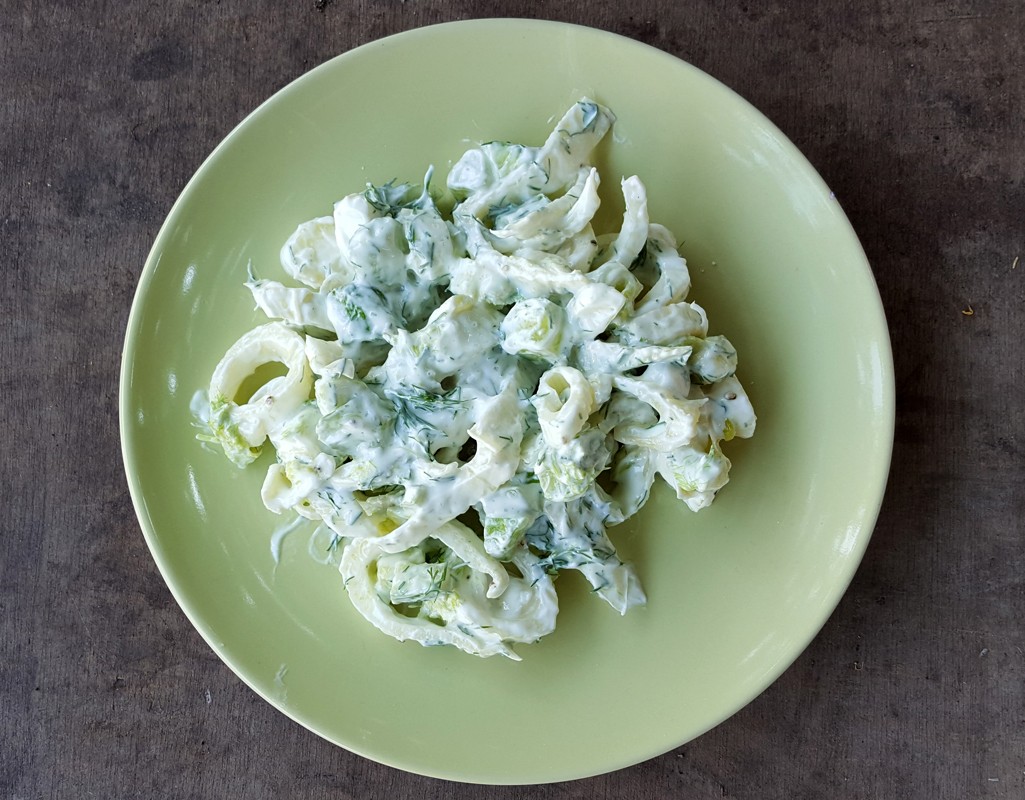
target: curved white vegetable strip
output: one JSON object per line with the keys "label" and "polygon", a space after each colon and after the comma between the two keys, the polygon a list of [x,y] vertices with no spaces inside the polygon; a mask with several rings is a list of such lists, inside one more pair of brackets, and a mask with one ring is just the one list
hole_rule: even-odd
{"label": "curved white vegetable strip", "polygon": [[554,550],[547,560],[559,568],[578,570],[589,582],[597,594],[622,615],[630,608],[645,604],[646,598],[635,571],[631,565],[622,562],[607,534],[605,524],[610,508],[600,489],[592,489],[587,495],[570,502],[545,502],[545,513],[551,524],[550,535],[554,534]]}
{"label": "curved white vegetable strip", "polygon": [[301,224],[286,242],[280,253],[280,264],[288,275],[314,289],[319,289],[325,280],[340,268],[340,255],[335,234],[333,217],[320,217]]}
{"label": "curved white vegetable strip", "polygon": [[351,541],[345,548],[339,567],[350,601],[359,613],[381,631],[399,641],[413,640],[424,646],[451,645],[473,655],[484,657],[502,655],[515,660],[520,660],[495,631],[480,631],[476,637],[456,627],[443,626],[421,617],[408,617],[400,614],[378,595],[370,574],[378,557],[386,552],[380,546],[380,540],[367,537]]}
{"label": "curved white vegetable strip", "polygon": [[295,507],[317,489],[322,482],[316,472],[315,468],[310,469],[304,476],[302,480],[291,480],[298,477],[295,469],[290,476],[284,464],[276,463],[270,466],[261,489],[261,497],[266,508],[275,513],[282,513]]}
{"label": "curved white vegetable strip", "polygon": [[431,486],[427,498],[416,510],[411,517],[392,532],[378,540],[380,547],[387,552],[397,552],[417,544],[432,534],[443,524],[455,518],[505,483],[515,474],[520,458],[519,447],[523,436],[524,426],[515,386],[509,382],[500,394],[483,403],[477,421],[468,433],[476,442],[476,453],[470,461],[459,469],[454,479]]}
{"label": "curved white vegetable strip", "polygon": [[647,501],[657,469],[655,452],[649,448],[635,445],[624,445],[619,451],[612,468],[612,476],[616,486],[611,495],[611,508],[608,523],[612,525],[618,524],[633,516]]}
{"label": "curved white vegetable strip", "polygon": [[540,379],[537,392],[530,400],[536,410],[543,437],[549,446],[557,449],[566,445],[579,433],[596,407],[594,389],[583,373],[573,367],[563,366],[548,370]]}
{"label": "curved white vegetable strip", "polygon": [[522,547],[511,559],[524,577],[512,578],[500,602],[473,596],[472,585],[463,582],[458,588],[468,596],[445,593],[444,602],[434,604],[433,610],[446,616],[438,622],[421,616],[411,617],[400,614],[377,592],[371,575],[378,559],[388,554],[381,547],[381,540],[367,537],[352,541],[346,547],[339,566],[349,597],[357,611],[380,630],[400,641],[412,640],[426,646],[446,644],[481,657],[500,655],[520,661],[507,642],[532,643],[554,630],[559,605],[551,579],[539,565],[537,557]]}
{"label": "curved white vegetable strip", "polygon": [[542,188],[547,194],[558,191],[569,183],[580,167],[586,164],[595,147],[608,131],[615,120],[615,115],[607,108],[587,98],[583,98],[566,112],[537,154],[537,159],[546,170],[547,180]]}
{"label": "curved white vegetable strip", "polygon": [[599,180],[597,171],[594,167],[581,169],[576,183],[566,194],[537,210],[527,214],[503,228],[496,229],[492,232],[498,239],[513,240],[517,249],[523,248],[550,251],[559,247],[589,224],[600,204],[598,193]]}
{"label": "curved white vegetable strip", "polygon": [[631,272],[627,267],[617,261],[608,261],[588,273],[591,280],[610,286],[618,292],[625,298],[627,310],[632,314],[634,300],[643,290],[643,285]]}
{"label": "curved white vegetable strip", "polygon": [[574,180],[581,167],[587,166],[590,154],[609,129],[615,117],[609,109],[585,98],[569,109],[540,148],[501,144],[493,142],[467,152],[453,166],[448,179],[449,188],[459,196],[466,195],[453,211],[456,218],[475,217],[481,220],[493,207],[512,203],[520,204],[540,192],[550,196],[560,192]]}
{"label": "curved white vegetable strip", "polygon": [[567,327],[567,313],[561,306],[544,298],[533,298],[518,302],[508,311],[500,327],[502,337],[501,346],[504,351],[511,354],[524,354],[552,362],[562,360],[563,354],[570,331]]}
{"label": "curved white vegetable strip", "polygon": [[658,224],[650,224],[647,231],[647,258],[652,260],[659,273],[659,277],[647,293],[637,302],[636,309],[638,313],[644,313],[658,306],[683,301],[690,291],[690,275],[685,259],[679,254],[675,238],[667,228]]}
{"label": "curved white vegetable strip", "polygon": [[[305,358],[304,339],[281,323],[274,322],[260,326],[245,334],[228,350],[215,369],[208,389],[211,408],[211,429],[230,459],[241,467],[254,460],[268,433],[292,415],[308,398],[312,384],[312,375]],[[243,382],[260,367],[271,362],[280,362],[287,367],[287,374],[274,378],[258,389],[246,403],[239,405],[233,401]]]}
{"label": "curved white vegetable strip", "polygon": [[453,268],[449,288],[455,295],[464,295],[499,307],[524,299],[548,297],[553,292],[570,292],[590,284],[587,276],[571,268],[561,259],[551,254],[536,260],[529,260],[517,255],[506,255],[491,247],[482,246],[469,258],[458,259]]}
{"label": "curved white vegetable strip", "polygon": [[676,491],[677,498],[684,501],[692,511],[698,511],[708,506],[712,501],[717,491],[728,482],[731,463],[713,441],[707,451],[690,446],[659,454],[656,464],[659,472],[670,486]]}
{"label": "curved white vegetable strip", "polygon": [[270,318],[283,320],[297,326],[311,326],[331,331],[332,326],[327,311],[327,296],[307,288],[289,288],[276,281],[264,280],[254,280],[246,283],[258,307]]}
{"label": "curved white vegetable strip", "polygon": [[[515,254],[507,255],[482,242],[471,258],[459,259],[453,267],[449,289],[456,295],[462,295],[500,307],[525,299],[546,298],[554,294],[588,292],[605,305],[623,305],[623,299],[616,288],[608,285],[593,273],[584,273],[570,267],[561,257],[546,254],[530,259]],[[599,327],[595,322],[589,322],[589,327]]]}
{"label": "curved white vegetable strip", "polygon": [[369,203],[363,193],[355,193],[347,196],[335,203],[333,211],[333,219],[336,241],[342,263],[351,267],[353,262],[350,244],[352,238],[358,230],[372,219],[376,218],[380,215]]}
{"label": "curved white vegetable strip", "polygon": [[471,568],[488,575],[491,579],[491,584],[487,591],[487,598],[500,597],[506,590],[509,584],[509,575],[500,562],[485,551],[483,541],[472,531],[457,521],[453,520],[441,526],[432,533],[432,537],[441,541]]}
{"label": "curved white vegetable strip", "polygon": [[663,394],[658,387],[644,380],[616,375],[613,379],[614,387],[646,403],[656,411],[660,419],[654,427],[646,428],[628,423],[617,426],[613,431],[613,436],[622,443],[644,445],[662,452],[670,451],[686,445],[696,436],[701,408],[708,401],[704,399],[696,400],[680,399]]}
{"label": "curved white vegetable strip", "polygon": [[[324,375],[328,370],[329,366],[334,364],[344,357],[344,351],[341,345],[336,341],[329,341],[306,335],[304,345],[305,355],[312,371],[317,375]],[[352,377],[353,373],[349,371],[348,376]]]}
{"label": "curved white vegetable strip", "polygon": [[733,375],[712,384],[701,388],[702,393],[709,399],[709,403],[712,426],[715,430],[723,431],[723,438],[727,440],[734,438],[750,438],[754,433],[756,425],[756,417],[749,397],[738,379]]}
{"label": "curved white vegetable strip", "polygon": [[261,496],[266,507],[273,512],[280,513],[299,505],[308,498],[316,494],[334,472],[336,466],[334,458],[323,451],[323,445],[316,435],[316,425],[321,416],[319,409],[313,403],[306,403],[296,414],[268,434],[274,446],[278,462],[270,466],[261,490]]}
{"label": "curved white vegetable strip", "polygon": [[641,252],[648,238],[649,224],[646,192],[644,186],[637,176],[632,176],[622,180],[622,188],[625,206],[622,228],[612,247],[612,260],[629,267]]}
{"label": "curved white vegetable strip", "polygon": [[581,346],[577,355],[580,368],[590,373],[620,373],[651,364],[666,362],[685,362],[692,354],[692,347],[688,346],[662,347],[652,346],[628,347],[615,342],[591,341]]}
{"label": "curved white vegetable strip", "polygon": [[582,287],[576,291],[567,306],[566,312],[578,331],[576,341],[586,341],[603,333],[622,310],[627,302],[627,298],[613,287],[598,282]]}
{"label": "curved white vegetable strip", "polygon": [[652,306],[648,311],[634,315],[624,321],[616,323],[614,335],[617,339],[632,346],[639,346],[644,344],[657,345],[671,345],[689,337],[706,337],[708,328],[707,315],[703,308],[695,303],[681,302]]}
{"label": "curved white vegetable strip", "polygon": [[397,218],[403,224],[409,247],[409,251],[406,261],[409,268],[420,280],[434,282],[447,276],[455,257],[451,233],[445,221],[432,203],[429,207],[413,210],[404,208]]}
{"label": "curved white vegetable strip", "polygon": [[[588,272],[591,268],[598,250],[598,243],[592,226],[588,224],[579,232],[568,239],[554,251],[554,255],[562,259],[572,269],[583,272]],[[537,255],[532,256],[523,250],[519,250],[520,254],[530,258],[537,258]]]}

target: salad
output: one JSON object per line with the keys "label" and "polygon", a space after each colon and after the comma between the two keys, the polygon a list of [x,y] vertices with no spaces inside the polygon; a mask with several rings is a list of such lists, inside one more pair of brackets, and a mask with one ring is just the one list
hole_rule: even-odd
{"label": "salad", "polygon": [[[335,536],[342,584],[354,608],[381,631],[399,640],[456,647],[473,655],[518,658],[512,646],[536,641],[554,630],[559,605],[553,579],[566,571],[579,571],[600,598],[621,613],[646,601],[634,568],[620,559],[607,531],[638,512],[659,475],[692,511],[704,509],[728,480],[730,465],[721,443],[754,434],[755,413],[736,375],[737,353],[725,336],[709,335],[706,311],[688,298],[689,270],[670,231],[649,220],[645,188],[636,176],[621,181],[625,210],[619,231],[597,234],[592,225],[599,201],[599,175],[589,159],[616,119],[610,110],[585,98],[571,107],[540,147],[491,141],[465,153],[450,170],[443,202],[431,194],[432,170],[420,185],[390,183],[345,196],[328,215],[301,223],[280,251],[288,284],[250,274],[246,286],[269,321],[243,335],[223,357],[211,376],[202,438],[216,443],[236,466],[249,467],[269,443],[275,452],[260,493],[268,510],[314,520]],[[247,397],[242,387],[270,363],[280,372]]]}

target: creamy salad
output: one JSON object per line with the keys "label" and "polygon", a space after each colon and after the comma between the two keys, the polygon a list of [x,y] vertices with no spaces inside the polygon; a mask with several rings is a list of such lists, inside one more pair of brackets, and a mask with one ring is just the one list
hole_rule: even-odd
{"label": "creamy salad", "polygon": [[[533,642],[553,631],[559,606],[553,579],[565,570],[580,572],[598,596],[621,613],[646,601],[635,570],[619,558],[607,530],[638,512],[659,475],[694,512],[707,506],[728,480],[730,465],[721,443],[754,434],[755,413],[736,375],[737,353],[725,336],[709,334],[705,310],[687,299],[691,278],[671,232],[649,219],[644,186],[636,176],[621,181],[625,212],[618,232],[597,234],[592,225],[599,201],[599,175],[589,159],[616,119],[608,108],[586,99],[573,105],[540,147],[492,141],[464,153],[447,177],[449,211],[442,211],[431,192],[431,170],[421,186],[390,183],[343,197],[329,214],[301,224],[280,251],[288,284],[250,274],[246,286],[269,321],[240,337],[217,365],[210,383],[204,435],[240,468],[254,463],[268,443],[275,453],[262,485],[262,501],[272,512],[312,519],[332,532],[340,557],[341,583],[356,610],[381,631],[399,640],[456,647],[472,655],[517,658],[512,645]],[[280,372],[247,397],[240,391],[258,369],[274,362]]]}

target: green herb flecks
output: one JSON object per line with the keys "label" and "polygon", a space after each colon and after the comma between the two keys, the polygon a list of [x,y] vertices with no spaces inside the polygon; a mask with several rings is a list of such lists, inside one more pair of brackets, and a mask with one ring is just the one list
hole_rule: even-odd
{"label": "green herb flecks", "polygon": [[429,193],[429,187],[433,174],[433,166],[427,170],[422,187],[415,184],[405,183],[397,184],[394,179],[380,186],[369,184],[363,194],[369,205],[379,212],[394,217],[403,209],[412,209],[423,208],[432,203]]}

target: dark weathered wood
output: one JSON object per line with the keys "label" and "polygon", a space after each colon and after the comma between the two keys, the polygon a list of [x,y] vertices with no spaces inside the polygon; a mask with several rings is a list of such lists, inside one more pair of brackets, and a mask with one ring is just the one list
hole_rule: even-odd
{"label": "dark weathered wood", "polygon": [[[1018,0],[928,0],[921,2],[634,0],[628,3],[407,0],[114,3],[94,0],[60,4],[4,0],[0,17],[0,253],[3,259],[0,328],[3,530],[0,546],[0,797],[294,798],[679,797],[698,798],[1019,798],[1025,796],[1025,599],[1022,570],[1025,506],[1023,345],[1025,258],[1025,15]],[[162,219],[189,176],[218,141],[259,102],[312,66],[373,38],[425,24],[480,15],[548,17],[589,24],[633,37],[683,57],[739,91],[783,127],[834,188],[866,246],[889,315],[898,375],[897,443],[886,503],[868,556],[838,610],[805,654],[772,688],[727,723],[675,752],[612,775],[564,785],[523,789],[462,786],[410,776],[350,755],[303,730],[258,699],[210,652],[172,601],[139,534],[121,469],[115,391],[124,327],[142,262]]]}

